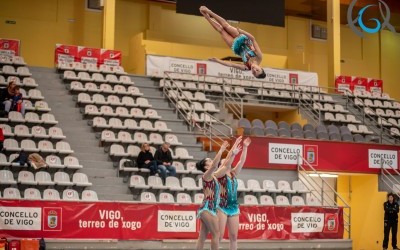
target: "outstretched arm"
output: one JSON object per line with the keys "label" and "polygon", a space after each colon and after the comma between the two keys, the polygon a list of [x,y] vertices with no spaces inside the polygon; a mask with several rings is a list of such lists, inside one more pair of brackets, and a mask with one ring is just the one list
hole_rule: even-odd
{"label": "outstretched arm", "polygon": [[204,173],[204,179],[208,181],[212,179],[212,176],[214,172],[218,169],[218,165],[220,161],[221,157],[223,153],[229,145],[230,144],[226,141],[224,141],[220,148],[220,149],[214,158],[212,166]]}
{"label": "outstretched arm", "polygon": [[223,176],[229,171],[231,170],[231,166],[232,162],[236,155],[240,152],[241,148],[239,145],[242,139],[242,137],[238,137],[236,140],[235,144],[232,147],[227,156],[226,159],[222,165],[214,174],[215,178],[219,178]]}
{"label": "outstretched arm", "polygon": [[247,152],[249,144],[250,146],[251,140],[250,138],[246,138],[243,143],[243,149],[240,160],[237,164],[235,168],[232,171],[237,175],[239,174],[245,162],[247,157]]}
{"label": "outstretched arm", "polygon": [[246,70],[246,66],[244,64],[240,64],[229,62],[215,58],[211,58],[208,60],[219,63],[225,66],[232,67],[242,70]]}

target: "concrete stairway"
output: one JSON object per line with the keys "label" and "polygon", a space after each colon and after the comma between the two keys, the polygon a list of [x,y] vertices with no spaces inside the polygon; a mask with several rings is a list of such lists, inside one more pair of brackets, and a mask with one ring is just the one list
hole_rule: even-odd
{"label": "concrete stairway", "polygon": [[117,172],[104,149],[99,146],[99,141],[91,130],[86,121],[82,119],[82,115],[73,98],[66,89],[66,87],[59,75],[54,68],[40,68],[30,67],[33,77],[39,85],[38,89],[42,92],[52,111],[59,123],[57,126],[61,128],[66,136],[67,140],[70,144],[75,156],[76,156],[83,167],[80,171],[88,175],[89,181],[94,184],[90,189],[96,191],[100,200],[108,200],[129,201],[133,200],[133,196],[130,191],[127,184],[123,182],[122,178],[117,177]]}
{"label": "concrete stairway", "polygon": [[136,82],[135,84],[149,101],[149,102],[161,117],[162,117],[161,121],[165,121],[168,126],[172,131],[173,134],[177,135],[179,141],[183,143],[183,145],[196,160],[202,159],[208,156],[207,152],[202,150],[202,145],[197,142],[197,137],[200,134],[193,131],[191,131],[185,120],[179,117],[175,109],[171,105],[168,99],[164,97],[162,92],[158,86],[158,81],[151,79],[147,77],[135,76],[131,76],[132,81]]}

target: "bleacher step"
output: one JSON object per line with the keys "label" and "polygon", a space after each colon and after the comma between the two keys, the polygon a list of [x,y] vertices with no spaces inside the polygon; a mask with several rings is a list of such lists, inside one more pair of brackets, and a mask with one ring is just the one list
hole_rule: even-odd
{"label": "bleacher step", "polygon": [[109,184],[104,184],[93,186],[92,189],[96,191],[98,193],[118,194],[130,194],[131,191],[130,190],[128,185],[124,183],[117,185],[119,184],[111,183],[107,183]]}
{"label": "bleacher step", "polygon": [[94,185],[109,185],[111,183],[116,184],[127,185],[123,182],[123,178],[121,177],[89,177],[89,181]]}
{"label": "bleacher step", "polygon": [[101,169],[101,171],[97,168],[93,168],[85,167],[81,169],[81,173],[82,172],[86,174],[90,177],[116,177],[117,175],[117,173],[115,169]]}
{"label": "bleacher step", "polygon": [[86,167],[90,168],[107,169],[113,169],[113,163],[110,161],[100,161],[96,159],[97,160],[81,160],[80,163]]}
{"label": "bleacher step", "polygon": [[108,192],[106,193],[98,193],[98,197],[100,200],[111,201],[133,201],[133,195],[131,194],[109,194]]}

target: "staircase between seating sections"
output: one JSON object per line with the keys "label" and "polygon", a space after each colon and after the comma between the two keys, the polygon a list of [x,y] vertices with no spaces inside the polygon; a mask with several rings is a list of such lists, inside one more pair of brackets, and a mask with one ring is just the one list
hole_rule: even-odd
{"label": "staircase between seating sections", "polygon": [[58,121],[58,125],[64,132],[67,137],[70,144],[83,167],[80,171],[88,175],[89,180],[93,185],[90,189],[96,191],[100,200],[132,201],[133,197],[126,183],[124,183],[122,178],[117,177],[117,169],[115,169],[107,154],[105,154],[103,148],[99,147],[99,143],[91,129],[83,119],[78,107],[66,88],[59,74],[55,72],[54,68],[48,68],[30,67],[32,73],[34,77],[40,84],[38,88],[43,94],[51,107]]}
{"label": "staircase between seating sections", "polygon": [[[230,140],[233,136],[233,132],[232,128],[223,122],[215,116],[206,111],[203,113],[205,118],[201,121],[195,119],[195,110],[193,102],[187,98],[183,99],[182,96],[184,96],[183,90],[176,84],[176,80],[171,77],[169,72],[165,72],[164,80],[169,80],[171,84],[164,84],[162,91],[165,97],[167,97],[170,102],[173,106],[177,113],[179,117],[185,121],[189,127],[191,131],[195,131],[198,136],[200,141],[203,142],[203,146],[211,152],[218,149],[224,140]],[[189,107],[186,108],[180,107],[179,102],[184,100],[187,102]],[[170,91],[174,91],[175,95],[172,96]]]}

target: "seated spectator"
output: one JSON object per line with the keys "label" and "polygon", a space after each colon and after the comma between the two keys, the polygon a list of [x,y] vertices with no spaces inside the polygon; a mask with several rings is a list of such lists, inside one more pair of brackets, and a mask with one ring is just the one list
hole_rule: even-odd
{"label": "seated spectator", "polygon": [[170,148],[170,144],[166,142],[164,142],[161,147],[157,150],[154,156],[154,158],[157,162],[159,171],[161,176],[159,176],[165,180],[167,176],[176,176],[176,170],[174,166],[172,166],[173,159],[171,153],[169,149]]}
{"label": "seated spectator", "polygon": [[22,95],[19,90],[19,88],[16,84],[14,80],[13,80],[9,82],[8,87],[0,90],[0,101],[3,105],[2,110],[3,110],[8,113],[8,112],[13,111],[17,111],[16,109],[12,109],[13,103],[15,97],[16,106],[20,105],[19,110],[23,115],[25,111],[24,104],[22,101]]}
{"label": "seated spectator", "polygon": [[10,111],[16,111],[21,112],[24,116],[25,112],[23,104],[22,95],[20,91],[20,87],[18,86],[17,85],[14,89],[14,97],[13,95]]}
{"label": "seated spectator", "polygon": [[5,137],[4,139],[3,129],[1,128],[0,128],[0,151],[4,150],[3,149],[3,145]]}
{"label": "seated spectator", "polygon": [[[13,80],[9,82],[7,88],[1,88],[0,91],[0,102],[1,110],[6,111],[6,104],[9,100],[13,98],[14,94],[14,89],[16,86],[15,80],[14,82]],[[9,108],[11,107],[11,103],[10,103],[8,104],[7,104]]]}
{"label": "seated spectator", "polygon": [[45,161],[39,154],[35,153],[33,153],[28,156],[27,156],[25,152],[22,151],[17,158],[16,158],[11,162],[17,162],[22,166],[24,166],[26,163],[29,167],[33,167],[36,170],[41,168],[45,168],[48,167],[48,166]]}
{"label": "seated spectator", "polygon": [[141,151],[138,156],[137,159],[137,163],[139,168],[148,168],[150,171],[150,175],[155,175],[157,172],[158,167],[157,162],[158,161],[155,161],[153,156],[151,152],[150,151],[150,147],[148,143],[143,143],[141,147]]}

